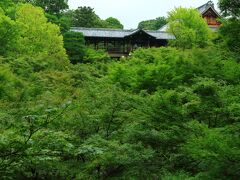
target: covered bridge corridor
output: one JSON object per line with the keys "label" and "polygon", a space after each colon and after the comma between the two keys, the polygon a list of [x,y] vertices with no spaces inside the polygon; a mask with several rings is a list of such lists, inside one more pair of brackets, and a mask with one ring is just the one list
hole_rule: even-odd
{"label": "covered bridge corridor", "polygon": [[166,32],[158,31],[149,31],[140,29],[132,30],[119,30],[111,29],[93,28],[89,28],[73,27],[70,31],[82,33],[84,36],[86,45],[91,47],[97,50],[98,49],[103,49],[107,51],[111,57],[120,58],[118,57],[127,56],[135,49],[142,47],[142,48],[157,47],[164,46],[167,44],[167,40],[174,39],[174,36]]}

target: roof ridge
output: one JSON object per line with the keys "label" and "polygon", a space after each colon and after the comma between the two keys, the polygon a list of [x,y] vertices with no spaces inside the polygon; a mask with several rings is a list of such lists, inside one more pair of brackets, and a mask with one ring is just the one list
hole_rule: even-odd
{"label": "roof ridge", "polygon": [[211,0],[206,3],[202,5],[195,9],[200,9],[205,6],[215,7],[214,6],[214,4]]}
{"label": "roof ridge", "polygon": [[146,32],[153,33],[167,33],[169,32],[157,30],[145,30]]}
{"label": "roof ridge", "polygon": [[75,29],[90,30],[97,30],[112,31],[122,31],[131,32],[139,30],[137,29],[118,29],[104,28],[94,28],[80,27],[71,27],[71,29]]}

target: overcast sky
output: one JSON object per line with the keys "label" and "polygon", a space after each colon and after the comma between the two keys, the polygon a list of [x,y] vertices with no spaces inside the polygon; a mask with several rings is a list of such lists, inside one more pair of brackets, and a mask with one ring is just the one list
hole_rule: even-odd
{"label": "overcast sky", "polygon": [[[124,26],[125,29],[137,28],[138,23],[143,20],[154,19],[160,16],[166,16],[168,11],[180,6],[185,7],[192,7],[196,8],[206,3],[209,0],[69,0],[70,9],[75,9],[80,6],[88,6],[93,7],[97,15],[99,15],[101,19],[105,19],[111,16],[119,19]],[[217,8],[218,0],[212,0]]]}

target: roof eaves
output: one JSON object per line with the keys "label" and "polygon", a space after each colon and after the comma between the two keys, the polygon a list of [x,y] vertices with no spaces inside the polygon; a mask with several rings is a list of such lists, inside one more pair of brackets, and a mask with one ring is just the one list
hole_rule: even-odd
{"label": "roof eaves", "polygon": [[129,34],[124,37],[128,37],[131,36],[139,32],[142,32],[155,39],[157,38],[154,36],[153,36],[146,31],[141,29],[137,29],[135,30]]}
{"label": "roof eaves", "polygon": [[221,17],[219,13],[216,11],[214,7],[210,6],[207,8],[202,12],[200,13],[203,15],[205,13],[211,8],[215,13],[218,17]]}

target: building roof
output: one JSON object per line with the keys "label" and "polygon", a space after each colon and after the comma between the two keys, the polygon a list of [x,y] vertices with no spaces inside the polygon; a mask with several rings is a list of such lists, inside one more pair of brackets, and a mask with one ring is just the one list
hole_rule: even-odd
{"label": "building roof", "polygon": [[161,27],[158,31],[161,31],[166,32],[169,27],[169,24],[165,24],[165,25]]}
{"label": "building roof", "polygon": [[212,1],[208,1],[207,3],[197,8],[197,9],[202,15],[208,11],[210,9],[212,9],[217,16],[220,17],[220,15],[216,10],[214,7],[214,3]]}
{"label": "building roof", "polygon": [[147,33],[155,37],[160,40],[161,39],[170,40],[175,39],[175,36],[167,32],[156,30],[155,31],[151,30],[146,30]]}
{"label": "building roof", "polygon": [[164,40],[174,39],[174,36],[166,32],[160,31],[154,31],[138,29],[132,30],[111,29],[101,28],[92,28],[76,27],[72,27],[70,31],[77,32],[81,32],[86,37],[90,37],[109,38],[125,38],[133,35],[137,33],[141,32],[145,33],[151,37],[158,39],[166,39]]}
{"label": "building roof", "polygon": [[127,35],[128,35],[134,31],[128,30],[122,30],[112,29],[96,28],[92,28],[76,27],[72,27],[70,31],[77,32],[81,32],[86,37],[101,37],[118,38],[123,38]]}

